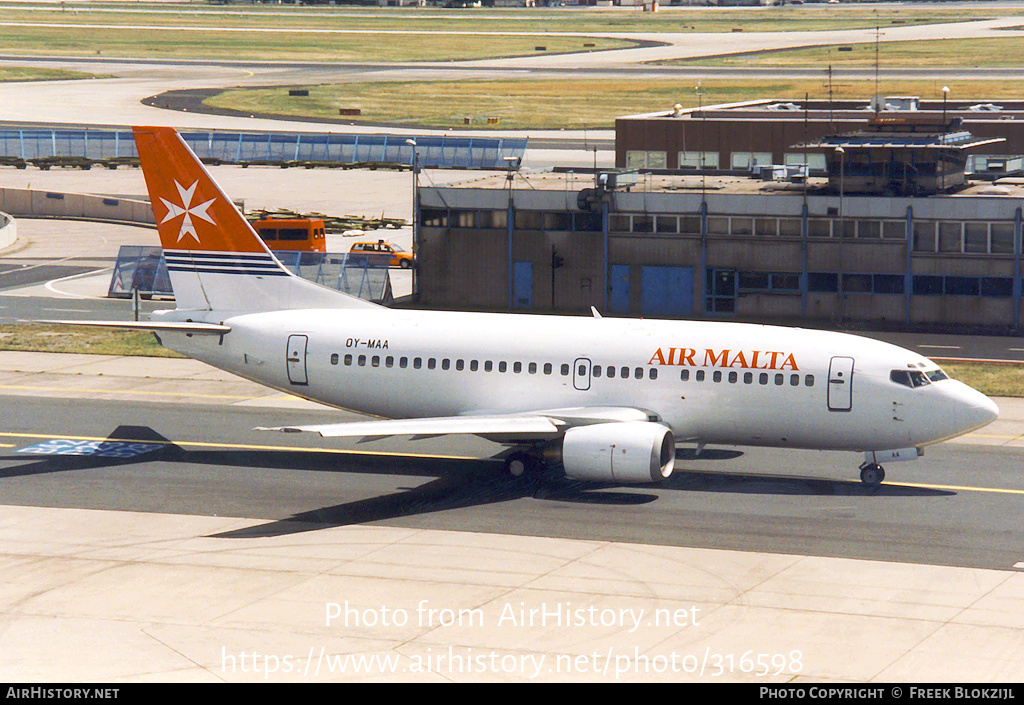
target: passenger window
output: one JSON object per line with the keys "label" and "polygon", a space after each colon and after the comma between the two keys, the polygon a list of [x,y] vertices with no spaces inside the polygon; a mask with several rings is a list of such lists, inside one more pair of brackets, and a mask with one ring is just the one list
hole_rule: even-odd
{"label": "passenger window", "polygon": [[799,386],[800,378],[798,374],[792,374],[790,380],[791,386]]}
{"label": "passenger window", "polygon": [[[528,370],[530,374],[536,374],[538,368],[537,363],[533,362],[528,364]],[[581,372],[581,375],[585,374],[585,372]]]}
{"label": "passenger window", "polygon": [[441,360],[441,368],[442,370],[446,370],[450,369],[450,360],[446,358]]}
{"label": "passenger window", "polygon": [[722,382],[722,372],[720,371],[715,371],[712,376],[713,380],[713,382],[718,383]]}
{"label": "passenger window", "polygon": [[775,384],[776,386],[780,386],[784,384],[784,375],[780,373],[779,373],[775,375]]}
{"label": "passenger window", "polygon": [[358,358],[358,365],[361,366],[365,366],[366,364],[366,356],[361,354]]}
{"label": "passenger window", "polygon": [[805,379],[805,385],[808,387],[813,387],[814,385],[814,376],[812,375],[807,375]]}
{"label": "passenger window", "polygon": [[543,374],[548,375],[552,374],[552,364],[550,363],[545,363],[543,369]]}
{"label": "passenger window", "polygon": [[487,372],[491,372],[493,369],[493,362],[489,360],[487,360],[484,364],[484,371]]}
{"label": "passenger window", "polygon": [[344,358],[344,364],[347,366],[351,366],[353,361],[353,356],[350,354],[346,354]]}
{"label": "passenger window", "polygon": [[728,379],[729,383],[736,383],[738,380],[738,373],[732,370],[729,374]]}
{"label": "passenger window", "polygon": [[470,370],[474,372],[478,370],[479,365],[477,360],[472,360],[470,363]]}
{"label": "passenger window", "polygon": [[643,368],[637,367],[634,371],[634,378],[639,380],[643,378]]}
{"label": "passenger window", "polygon": [[427,368],[432,370],[436,368],[436,359],[434,358],[429,358],[427,361]]}
{"label": "passenger window", "polygon": [[513,372],[517,374],[522,372],[522,363],[517,361],[513,363]]}
{"label": "passenger window", "polygon": [[413,359],[413,367],[416,369],[420,369],[422,365],[422,359],[418,357],[417,357]]}
{"label": "passenger window", "polygon": [[705,379],[705,371],[703,370],[698,370],[695,375],[695,378],[697,382],[703,382]]}
{"label": "passenger window", "polygon": [[607,377],[610,378],[614,378],[615,374],[616,368],[612,366],[608,366],[607,371]]}
{"label": "passenger window", "polygon": [[379,367],[380,363],[380,357],[378,356],[373,356],[371,360],[371,365],[374,367]]}
{"label": "passenger window", "polygon": [[399,360],[399,364],[400,368],[407,368],[408,364],[408,358],[403,356]]}
{"label": "passenger window", "polygon": [[629,368],[627,367],[622,367],[620,371],[620,377],[625,379],[629,377]]}
{"label": "passenger window", "polygon": [[653,380],[657,379],[658,375],[658,371],[656,368],[652,368],[649,372],[649,379]]}
{"label": "passenger window", "polygon": [[331,355],[330,360],[330,364],[333,365],[337,365],[339,361],[339,354],[335,353]]}
{"label": "passenger window", "polygon": [[687,369],[683,369],[680,373],[680,379],[685,382],[689,380],[690,371]]}
{"label": "passenger window", "polygon": [[389,356],[385,358],[385,366],[389,368],[393,367],[394,365],[394,360],[393,356]]}
{"label": "passenger window", "polygon": [[592,373],[595,378],[600,378],[602,375],[602,367],[599,365],[595,365],[593,368]]}
{"label": "passenger window", "polygon": [[753,380],[753,375],[751,372],[748,372],[744,373],[744,383],[747,384],[752,384]]}
{"label": "passenger window", "polygon": [[567,364],[562,364],[560,368],[561,375],[564,376],[568,376],[570,372],[570,366]]}
{"label": "passenger window", "polygon": [[501,373],[505,373],[507,370],[507,363],[504,361],[500,361],[498,364],[498,371]]}
{"label": "passenger window", "polygon": [[761,373],[759,376],[759,384],[763,385],[767,385],[768,384],[769,376],[767,373]]}
{"label": "passenger window", "polygon": [[461,371],[464,369],[464,361],[461,359],[457,359],[456,362],[456,370]]}

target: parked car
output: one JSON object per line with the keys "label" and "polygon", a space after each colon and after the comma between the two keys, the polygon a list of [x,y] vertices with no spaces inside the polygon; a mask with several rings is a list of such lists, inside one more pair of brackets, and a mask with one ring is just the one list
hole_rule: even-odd
{"label": "parked car", "polygon": [[363,262],[370,258],[379,258],[387,261],[388,267],[399,267],[405,269],[412,268],[414,260],[412,254],[394,244],[381,240],[374,242],[354,242],[349,253],[349,262]]}

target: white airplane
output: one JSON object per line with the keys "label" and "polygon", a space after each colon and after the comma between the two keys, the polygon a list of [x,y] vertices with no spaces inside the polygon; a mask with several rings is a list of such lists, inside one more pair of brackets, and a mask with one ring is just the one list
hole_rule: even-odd
{"label": "white airplane", "polygon": [[150,322],[121,324],[153,330],[164,346],[237,375],[298,396],[383,419],[276,429],[315,432],[325,437],[379,437],[395,435],[477,434],[510,445],[505,464],[514,475],[560,466],[570,478],[625,483],[658,482],[673,472],[677,443],[744,445],[864,452],[861,479],[871,486],[884,479],[883,461],[917,458],[924,446],[968,433],[993,421],[999,412],[992,400],[948,376],[922,355],[889,344],[848,334],[725,322],[669,321],[582,317],[392,310],[314,284],[293,275],[274,257],[178,134],[169,127],[135,127],[135,138],[176,298],[176,309],[156,313]]}

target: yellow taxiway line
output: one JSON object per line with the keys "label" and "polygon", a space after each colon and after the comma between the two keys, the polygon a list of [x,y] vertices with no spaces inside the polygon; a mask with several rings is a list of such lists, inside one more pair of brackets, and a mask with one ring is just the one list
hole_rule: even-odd
{"label": "yellow taxiway line", "polygon": [[[0,437],[9,438],[40,439],[58,439],[74,441],[127,443],[161,445],[172,445],[183,447],[258,451],[326,453],[331,454],[378,456],[452,460],[481,460],[486,461],[491,459],[469,456],[398,452],[399,451],[341,449],[313,447],[282,446],[191,441],[157,440],[143,440],[128,438],[77,436],[55,433],[26,433],[0,432]],[[2,444],[6,447],[15,447],[10,444]]]}

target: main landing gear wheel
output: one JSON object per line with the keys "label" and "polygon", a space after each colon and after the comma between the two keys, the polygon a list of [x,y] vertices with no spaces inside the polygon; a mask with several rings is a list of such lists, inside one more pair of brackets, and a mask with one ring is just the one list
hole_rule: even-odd
{"label": "main landing gear wheel", "polygon": [[885,472],[882,466],[876,463],[866,463],[860,467],[861,481],[866,485],[874,487],[882,483],[885,477]]}
{"label": "main landing gear wheel", "polygon": [[505,461],[505,468],[512,477],[519,478],[528,475],[537,474],[541,468],[541,464],[539,460],[528,453],[520,451],[516,451],[507,457]]}

